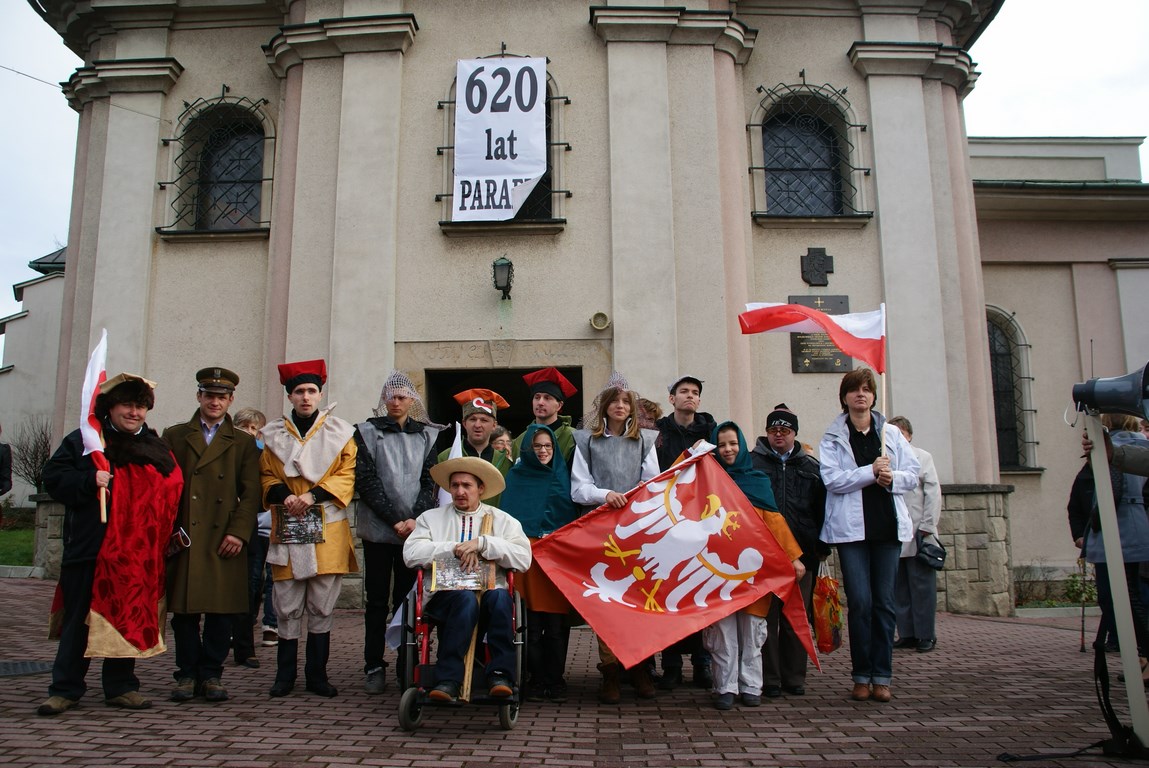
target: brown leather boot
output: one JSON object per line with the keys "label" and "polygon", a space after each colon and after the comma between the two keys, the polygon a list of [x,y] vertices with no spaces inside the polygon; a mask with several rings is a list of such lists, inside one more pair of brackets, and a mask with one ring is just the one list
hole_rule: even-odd
{"label": "brown leather boot", "polygon": [[598,667],[603,677],[599,695],[600,702],[606,704],[618,704],[621,699],[620,679],[621,669],[618,662],[607,664],[600,663]]}
{"label": "brown leather boot", "polygon": [[651,676],[649,666],[644,662],[642,662],[629,670],[631,681],[639,698],[646,699],[651,699],[655,698],[655,687]]}

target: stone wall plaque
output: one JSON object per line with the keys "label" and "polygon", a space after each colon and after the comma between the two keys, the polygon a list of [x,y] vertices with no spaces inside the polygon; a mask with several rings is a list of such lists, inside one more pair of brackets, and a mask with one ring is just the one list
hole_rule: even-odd
{"label": "stone wall plaque", "polygon": [[[854,361],[834,346],[826,333],[790,333],[792,373],[840,373],[852,370]],[[823,295],[811,296],[792,295],[787,298],[789,303],[813,308],[830,315],[849,313],[849,301],[848,296]]]}

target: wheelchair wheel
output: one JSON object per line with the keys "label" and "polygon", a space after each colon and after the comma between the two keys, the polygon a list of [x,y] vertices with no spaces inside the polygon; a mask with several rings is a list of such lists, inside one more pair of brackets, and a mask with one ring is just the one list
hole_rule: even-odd
{"label": "wheelchair wheel", "polygon": [[512,730],[517,723],[519,708],[518,703],[512,703],[499,706],[499,721],[500,727],[504,730]]}
{"label": "wheelchair wheel", "polygon": [[401,728],[406,731],[413,731],[421,725],[422,719],[422,705],[419,700],[419,688],[411,687],[404,691],[400,700],[398,717]]}

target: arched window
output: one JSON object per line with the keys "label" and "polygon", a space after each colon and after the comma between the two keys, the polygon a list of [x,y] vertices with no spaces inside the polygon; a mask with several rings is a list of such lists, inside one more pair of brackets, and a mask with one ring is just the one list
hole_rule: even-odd
{"label": "arched window", "polygon": [[842,187],[840,171],[841,159],[835,132],[826,121],[813,114],[782,109],[766,120],[763,127],[764,165],[768,213],[795,216],[829,216],[842,214]]}
{"label": "arched window", "polygon": [[1032,378],[1029,374],[1028,345],[1013,315],[995,307],[987,307],[987,324],[999,466],[1003,471],[1036,468],[1034,428],[1031,387]]}
{"label": "arched window", "polygon": [[230,232],[264,230],[270,225],[265,202],[270,200],[270,173],[274,137],[268,135],[267,122],[259,109],[260,105],[245,99],[221,99],[200,100],[186,109],[180,121],[182,128],[178,136],[164,142],[176,147],[174,161],[176,176],[172,182],[160,183],[162,188],[173,188],[171,207],[175,218],[169,226],[158,228],[161,233],[186,232]]}
{"label": "arched window", "polygon": [[859,166],[857,147],[850,138],[866,128],[853,121],[851,108],[843,93],[828,85],[814,86],[804,84],[798,85],[780,84],[771,89],[758,88],[764,95],[748,127],[752,134],[760,133],[751,144],[755,221],[765,226],[808,226],[813,218],[823,219],[819,226],[863,226],[873,215],[862,209],[861,181],[869,170]]}
{"label": "arched window", "polygon": [[552,74],[548,70],[546,86],[545,123],[547,150],[546,170],[514,218],[506,221],[453,221],[450,190],[453,186],[455,102],[458,84],[452,82],[448,98],[437,104],[444,114],[444,134],[448,141],[436,150],[445,160],[443,167],[443,186],[446,191],[436,195],[436,201],[443,204],[440,228],[447,236],[499,234],[511,230],[518,234],[556,234],[565,228],[566,220],[563,216],[563,201],[573,194],[563,187],[563,160],[565,153],[571,151],[571,145],[564,140],[563,108],[571,103],[568,98],[559,94],[559,88]]}
{"label": "arched window", "polygon": [[236,115],[230,118],[214,122],[208,129],[202,143],[197,190],[196,215],[196,228],[202,230],[248,229],[258,227],[260,219],[264,137],[262,126],[249,115]]}

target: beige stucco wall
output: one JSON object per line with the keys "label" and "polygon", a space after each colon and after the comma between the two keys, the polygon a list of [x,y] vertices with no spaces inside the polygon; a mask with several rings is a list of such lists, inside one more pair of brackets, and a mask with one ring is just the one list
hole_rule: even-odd
{"label": "beige stucco wall", "polygon": [[[17,436],[23,423],[29,418],[52,417],[55,405],[55,376],[59,346],[59,326],[62,309],[64,275],[58,273],[29,281],[21,285],[21,311],[27,315],[5,323],[3,358],[0,368],[12,367],[0,374],[0,425],[3,429],[0,442],[11,443]],[[10,498],[16,506],[30,506],[27,497],[36,490],[13,474],[13,490]]]}
{"label": "beige stucco wall", "polygon": [[1072,570],[1077,556],[1069,536],[1065,509],[1071,483],[1081,466],[1080,425],[1074,429],[1065,423],[1065,409],[1071,422],[1074,416],[1070,394],[1073,384],[1095,376],[1123,375],[1125,371],[1116,276],[1103,259],[1110,245],[1122,241],[1119,232],[1111,243],[1100,229],[1084,239],[1072,236],[1068,227],[1040,226],[1016,222],[982,221],[981,226],[987,303],[1014,314],[1028,347],[1035,417],[1036,460],[1040,473],[1004,473],[1002,481],[1017,486],[1010,500],[1011,537],[1014,567],[1033,564]]}

